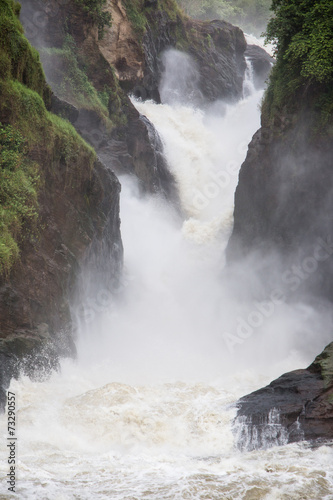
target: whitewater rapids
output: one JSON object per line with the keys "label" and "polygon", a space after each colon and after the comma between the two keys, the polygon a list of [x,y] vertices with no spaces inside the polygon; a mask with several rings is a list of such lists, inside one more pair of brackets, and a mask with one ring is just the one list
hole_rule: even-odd
{"label": "whitewater rapids", "polygon": [[[259,125],[259,105],[262,94],[251,88],[250,72],[244,99],[235,104],[219,103],[204,109],[193,108],[190,103],[162,104],[135,101],[138,110],[152,121],[161,136],[170,170],[174,174],[180,196],[183,217],[158,196],[142,197],[134,180],[122,176],[121,218],[125,255],[124,290],[115,303],[88,303],[93,313],[90,323],[81,326],[77,361],[63,360],[60,373],[54,373],[48,381],[34,382],[25,377],[11,383],[10,391],[15,392],[18,406],[17,441],[18,464],[17,494],[9,494],[4,478],[0,487],[0,499],[20,498],[26,500],[105,500],[205,500],[242,499],[250,500],[333,499],[333,449],[327,445],[313,450],[308,444],[295,444],[242,453],[235,448],[232,424],[236,412],[234,404],[239,397],[261,387],[283,372],[308,365],[328,340],[323,334],[323,322],[314,311],[308,311],[305,320],[300,312],[285,305],[250,338],[231,353],[227,348],[222,332],[232,331],[233,318],[244,313],[244,304],[233,303],[228,286],[221,278],[224,265],[223,252],[232,229],[233,198],[239,168],[246,155],[246,147]],[[6,447],[0,446],[0,468],[2,479],[8,472]],[[0,437],[5,444],[7,419],[5,414],[0,416]]]}

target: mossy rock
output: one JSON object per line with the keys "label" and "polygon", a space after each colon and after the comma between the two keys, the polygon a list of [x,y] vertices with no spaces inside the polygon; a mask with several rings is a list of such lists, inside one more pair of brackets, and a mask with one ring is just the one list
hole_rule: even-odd
{"label": "mossy rock", "polygon": [[309,370],[312,371],[320,372],[323,379],[325,387],[327,387],[333,383],[333,342],[326,347],[322,353],[315,358],[314,362],[310,365]]}

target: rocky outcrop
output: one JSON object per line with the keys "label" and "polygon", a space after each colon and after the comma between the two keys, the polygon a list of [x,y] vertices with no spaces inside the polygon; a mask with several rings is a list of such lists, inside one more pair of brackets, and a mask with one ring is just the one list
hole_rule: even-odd
{"label": "rocky outcrop", "polygon": [[60,99],[53,93],[51,97],[51,102],[50,111],[55,114],[69,121],[73,124],[78,120],[79,114],[78,109],[74,106]]}
{"label": "rocky outcrop", "polygon": [[127,125],[116,127],[109,133],[100,117],[93,111],[86,111],[81,109],[75,125],[80,134],[94,147],[103,163],[109,166],[117,174],[135,174],[139,182],[142,192],[160,193],[167,199],[171,201],[177,200],[177,193],[174,179],[167,166],[163,153],[163,145],[154,127],[146,117],[141,116],[130,100],[124,111],[127,121]]}
{"label": "rocky outcrop", "polygon": [[[332,168],[333,148],[329,135],[314,133],[316,125],[314,114],[305,109],[297,115],[285,113],[275,118],[274,126],[264,120],[261,128],[254,136],[249,146],[248,153],[239,175],[239,182],[235,194],[234,227],[227,249],[227,255],[230,263],[244,257],[254,251],[259,251],[268,256],[272,250],[283,256],[284,265],[281,270],[281,274],[287,271],[291,265],[299,266],[304,275],[299,277],[302,283],[298,291],[305,288],[307,293],[311,292],[333,300],[333,263],[329,249],[333,236],[333,230],[330,215],[333,209],[332,189],[333,185]],[[328,249],[327,258],[315,256],[318,243],[325,241]],[[312,266],[307,259],[316,259]],[[271,265],[267,272],[273,271],[275,266]]]}
{"label": "rocky outcrop", "polygon": [[121,0],[109,0],[105,9],[112,15],[112,26],[106,30],[102,40],[99,41],[100,50],[104,57],[115,70],[117,77],[126,90],[129,82],[131,82],[130,86],[143,79],[144,75],[144,55],[141,43],[137,33],[135,32],[127,15],[126,9]]}
{"label": "rocky outcrop", "polygon": [[265,50],[260,47],[256,45],[247,45],[246,49],[245,54],[246,59],[251,63],[253,69],[254,83],[256,89],[263,89],[266,82],[271,71],[272,66],[275,61]]}
{"label": "rocky outcrop", "polygon": [[[162,55],[165,50],[172,48],[184,51],[192,56],[194,61],[200,68],[199,90],[207,101],[212,101],[218,99],[236,99],[241,96],[245,67],[244,53],[246,48],[245,38],[241,30],[223,21],[199,22],[185,17],[179,10],[176,4],[161,1],[147,2],[142,6],[136,1],[130,3],[117,0],[109,0],[108,8],[113,20],[112,27],[106,30],[105,37],[99,43],[100,49],[106,59],[114,66],[121,85],[128,92],[133,92],[137,97],[152,99],[160,103],[159,84],[164,67]],[[141,33],[135,32],[135,28],[127,13],[127,8],[136,9],[137,14],[145,24],[145,28]]]}
{"label": "rocky outcrop", "polygon": [[[39,234],[37,239],[32,238],[24,243],[21,252],[21,261],[13,270],[8,278],[2,277],[0,281],[0,316],[1,320],[0,343],[1,355],[6,362],[1,365],[1,375],[7,382],[23,368],[25,373],[34,376],[35,372],[57,366],[57,360],[61,357],[75,356],[75,351],[71,322],[70,305],[81,264],[91,246],[95,247],[103,241],[105,231],[109,231],[108,240],[112,248],[109,254],[110,269],[104,268],[104,282],[108,278],[109,282],[116,280],[120,273],[122,258],[119,213],[119,183],[113,174],[105,175],[105,167],[96,162],[92,171],[80,162],[73,166],[72,172],[65,175],[63,162],[52,161],[45,155],[41,163],[44,167],[44,185],[39,197]],[[48,162],[51,168],[47,168]]]}
{"label": "rocky outcrop", "polygon": [[[326,347],[326,348],[307,369],[294,371],[283,375],[266,387],[240,399],[238,403],[238,411],[235,426],[237,430],[237,443],[240,448],[249,450],[261,447],[267,447],[273,445],[285,443],[303,440],[321,441],[333,439],[333,342]],[[275,413],[275,418],[272,418],[272,413]]]}
{"label": "rocky outcrop", "polygon": [[[75,356],[75,350],[70,311],[70,304],[82,262],[89,257],[91,250],[98,257],[103,242],[107,242],[109,266],[104,268],[104,275],[109,287],[118,279],[122,264],[122,246],[120,234],[119,205],[120,185],[115,175],[97,160],[95,152],[75,131],[71,125],[48,111],[53,109],[75,121],[76,110],[70,105],[55,98],[46,84],[38,56],[21,33],[19,24],[16,20],[12,4],[8,2],[2,22],[7,22],[13,36],[11,40],[19,40],[21,50],[16,52],[14,43],[8,43],[7,30],[2,31],[1,58],[6,60],[10,72],[0,74],[0,122],[20,132],[25,141],[21,161],[29,165],[33,164],[38,174],[36,182],[38,195],[36,228],[25,221],[18,241],[20,257],[7,272],[0,275],[0,407],[4,405],[5,391],[11,379],[21,371],[31,376],[45,376],[50,369],[57,367],[59,357]],[[17,198],[12,202],[21,203]]]}
{"label": "rocky outcrop", "polygon": [[[313,69],[319,64],[330,66],[331,57],[324,51],[317,60],[306,60],[310,53],[294,52],[292,56],[290,47],[295,47],[308,28],[296,17],[290,16],[293,35],[287,35],[281,31],[277,35],[277,46],[279,50],[262,106],[261,127],[250,143],[247,156],[239,174],[239,181],[235,195],[234,228],[227,249],[228,264],[236,264],[249,257],[251,263],[256,262],[257,278],[265,292],[280,290],[290,304],[304,299],[316,305],[333,301],[333,228],[331,217],[333,210],[332,190],[333,186],[332,108],[331,104],[332,72],[324,77],[318,74],[304,71],[305,61]],[[264,438],[259,437],[269,435],[273,424],[277,429],[275,445],[286,440],[332,438],[332,380],[327,378],[321,362],[332,357],[332,344],[324,352],[309,368],[284,375],[264,389],[240,400],[239,418],[246,418],[250,446],[254,446],[254,436],[258,437],[258,446],[264,445]],[[285,21],[283,8],[276,7],[277,25],[271,24],[267,32]],[[318,10],[318,22],[325,24],[326,14]],[[314,6],[309,3],[304,10],[304,20]]]}
{"label": "rocky outcrop", "polygon": [[[144,89],[147,96],[159,102],[160,98],[158,89],[163,69],[162,53],[167,49],[176,48],[190,54],[200,70],[198,88],[205,100],[212,101],[219,99],[236,99],[241,97],[244,74],[246,66],[244,56],[246,45],[245,39],[241,30],[223,21],[200,22],[188,19],[178,19],[176,23],[168,18],[165,12],[157,10],[148,15],[149,28],[143,39],[143,44],[145,55],[144,80],[139,83]],[[179,41],[179,29],[183,37]]]}

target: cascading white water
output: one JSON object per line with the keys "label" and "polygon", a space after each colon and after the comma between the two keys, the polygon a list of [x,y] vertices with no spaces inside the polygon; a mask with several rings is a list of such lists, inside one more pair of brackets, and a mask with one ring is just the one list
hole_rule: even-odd
{"label": "cascading white water", "polygon": [[[216,103],[200,110],[179,100],[158,105],[151,102],[135,102],[136,107],[153,122],[161,136],[169,166],[176,179],[182,206],[183,217],[158,196],[141,197],[134,179],[122,177],[121,219],[125,256],[124,287],[115,299],[103,298],[103,291],[89,307],[92,313],[78,339],[78,362],[63,361],[61,374],[53,374],[49,382],[35,383],[24,377],[10,385],[18,400],[18,490],[20,499],[146,499],[150,500],[201,499],[303,499],[331,498],[333,484],[332,449],[326,446],[313,450],[303,443],[241,453],[235,449],[232,422],[235,415],[233,404],[239,397],[262,386],[281,372],[307,365],[328,340],[323,336],[325,320],[308,308],[304,317],[304,307],[283,305],[247,338],[230,349],[224,333],[234,331],[235,323],[253,309],[253,304],[236,303],[230,290],[231,284],[222,273],[224,265],[223,251],[232,227],[233,198],[239,168],[245,156],[247,144],[259,125],[259,104],[261,93],[254,92],[236,104]],[[7,473],[6,450],[0,449],[0,470],[4,477]],[[1,435],[6,436],[6,418],[0,416]],[[0,498],[11,498],[3,482]],[[163,83],[166,94],[171,81],[165,73]],[[244,278],[252,271],[243,267]]]}

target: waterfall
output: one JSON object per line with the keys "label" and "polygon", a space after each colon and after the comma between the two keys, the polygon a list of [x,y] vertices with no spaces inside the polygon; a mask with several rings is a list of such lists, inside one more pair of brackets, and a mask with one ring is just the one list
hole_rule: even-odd
{"label": "waterfall", "polygon": [[[192,86],[189,100],[183,93],[189,93],[188,76],[195,75],[189,56],[176,55],[184,64],[174,64],[175,51],[165,54],[166,71],[162,80],[166,97],[162,104],[133,100],[139,112],[153,123],[159,134],[169,168],[177,185],[181,210],[158,195],[144,195],[134,177],[121,175],[121,227],[124,250],[124,273],[112,292],[95,282],[83,308],[77,342],[78,359],[62,361],[61,373],[54,373],[50,380],[37,383],[25,377],[12,381],[10,389],[17,397],[19,468],[17,489],[21,498],[123,500],[131,498],[149,500],[248,498],[330,498],[333,486],[332,449],[325,446],[312,451],[302,444],[285,445],[286,437],[276,412],[270,416],[258,441],[280,446],[256,451],[248,425],[242,426],[243,452],[236,448],[232,425],[236,414],[236,402],[241,396],[259,388],[281,373],[309,363],[317,351],[324,319],[313,311],[293,305],[282,304],[257,327],[245,328],[247,319],[265,305],[247,299],[235,300],[234,287],[244,290],[249,275],[257,269],[246,264],[238,271],[241,279],[237,285],[225,270],[224,252],[233,224],[233,199],[240,166],[245,157],[248,143],[259,125],[259,105],[262,93],[251,86],[251,69],[247,72],[243,99],[236,103],[203,101]],[[172,88],[174,79],[167,68],[182,70],[186,71],[180,78],[175,101],[168,89]],[[0,469],[4,477],[7,473],[6,451],[0,448]],[[241,332],[231,350],[225,337]],[[6,435],[7,422],[3,414],[0,418],[0,435]]]}

